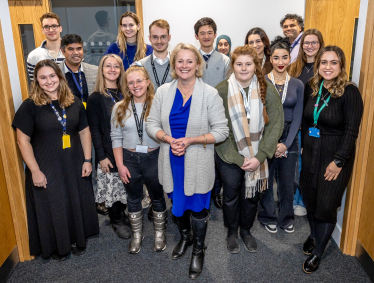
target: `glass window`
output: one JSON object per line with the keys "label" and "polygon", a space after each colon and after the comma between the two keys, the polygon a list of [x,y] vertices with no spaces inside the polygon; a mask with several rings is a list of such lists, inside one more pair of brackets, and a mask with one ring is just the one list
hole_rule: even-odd
{"label": "glass window", "polygon": [[111,1],[107,0],[52,0],[52,11],[60,17],[61,21],[62,31],[61,36],[68,34],[76,34],[82,37],[84,44],[84,61],[89,64],[98,65],[100,61],[110,44],[116,41],[118,30],[118,25],[119,19],[124,12],[131,11],[135,13],[135,0],[126,1],[118,0]]}
{"label": "glass window", "polygon": [[28,74],[27,65],[27,60],[29,53],[35,49],[35,44],[33,28],[32,24],[20,24],[19,27],[21,38],[23,52],[25,67],[26,76],[28,81],[28,82],[29,87],[31,82]]}

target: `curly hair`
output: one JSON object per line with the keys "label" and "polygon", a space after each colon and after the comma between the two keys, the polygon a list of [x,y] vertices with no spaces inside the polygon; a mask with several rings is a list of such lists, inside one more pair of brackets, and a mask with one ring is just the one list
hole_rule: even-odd
{"label": "curly hair", "polygon": [[36,105],[40,106],[45,105],[52,103],[51,99],[44,91],[39,84],[38,79],[38,73],[41,68],[45,67],[49,67],[53,69],[59,80],[59,85],[57,89],[58,100],[60,107],[67,107],[71,105],[74,101],[74,96],[71,91],[61,70],[57,64],[52,60],[47,59],[40,61],[36,64],[34,72],[34,79],[31,85],[30,99],[32,99]]}
{"label": "curly hair", "polygon": [[245,41],[245,45],[247,45],[249,41],[248,38],[251,35],[255,35],[255,34],[259,35],[264,45],[264,53],[266,56],[270,56],[270,42],[268,37],[264,30],[258,27],[254,28],[253,28],[246,34]]}
{"label": "curly hair", "polygon": [[320,46],[318,51],[315,56],[315,58],[319,56],[319,54],[324,47],[325,47],[323,37],[320,31],[316,29],[307,29],[303,34],[300,41],[300,47],[298,55],[296,60],[289,66],[289,70],[288,71],[290,76],[297,78],[301,75],[303,69],[307,62],[307,58],[305,53],[304,50],[304,41],[306,36],[311,35],[317,35]]}
{"label": "curly hair", "polygon": [[257,77],[259,85],[260,98],[262,103],[263,103],[263,115],[265,122],[265,124],[267,124],[269,120],[266,110],[265,101],[266,101],[267,83],[264,75],[262,71],[261,60],[259,60],[256,50],[252,47],[248,45],[243,45],[245,46],[240,46],[235,49],[232,53],[231,62],[231,68],[230,72],[232,73],[233,71],[235,62],[237,58],[241,55],[246,55],[251,56],[255,65],[255,72],[254,72]]}
{"label": "curly hair", "polygon": [[288,51],[289,54],[290,52],[291,46],[289,41],[287,37],[276,36],[274,40],[272,41],[271,42],[270,47],[270,51],[271,55],[273,54],[275,50],[279,49],[283,49]]}
{"label": "curly hair", "polygon": [[132,109],[131,110],[129,106],[133,96],[128,87],[127,88],[128,83],[127,78],[129,74],[133,72],[138,71],[142,72],[146,80],[150,81],[150,83],[147,88],[146,95],[146,99],[147,109],[145,115],[145,121],[146,121],[150,111],[155,93],[155,89],[153,83],[150,80],[149,74],[144,67],[136,66],[132,66],[127,69],[124,76],[125,78],[125,86],[126,86],[124,91],[123,96],[124,97],[122,101],[118,103],[118,106],[115,111],[115,115],[113,119],[116,124],[117,128],[119,124],[122,127],[124,127],[125,120],[130,117]]}
{"label": "curly hair", "polygon": [[333,79],[333,83],[331,85],[328,90],[331,94],[331,97],[336,98],[341,97],[343,94],[346,86],[353,83],[348,81],[348,76],[346,72],[346,60],[345,55],[343,51],[340,47],[330,45],[323,48],[316,59],[314,66],[314,75],[309,82],[313,92],[311,95],[312,97],[317,95],[319,91],[320,85],[324,78],[319,74],[319,67],[324,53],[332,51],[336,53],[339,63],[341,70],[337,77]]}
{"label": "curly hair", "polygon": [[280,27],[283,28],[283,25],[286,20],[295,20],[297,21],[299,26],[301,27],[301,31],[304,31],[304,21],[302,17],[296,14],[286,14],[284,18],[281,19],[280,23]]}
{"label": "curly hair", "polygon": [[[125,13],[120,17],[119,23],[118,30],[117,42],[120,50],[120,53],[125,54],[126,52],[127,46],[126,41],[126,37],[122,31],[121,29],[122,25],[122,19],[128,17],[132,18],[134,21],[136,25],[140,25],[140,21],[137,15],[130,11]],[[143,32],[139,29],[137,32],[136,37],[137,48],[136,53],[134,59],[134,61],[138,61],[146,56],[147,47],[144,40]]]}
{"label": "curly hair", "polygon": [[175,71],[175,69],[176,57],[179,51],[184,50],[188,50],[194,53],[196,57],[197,63],[199,66],[198,70],[194,73],[197,78],[201,78],[203,76],[204,64],[204,60],[202,56],[195,46],[191,45],[192,44],[179,43],[172,51],[170,57],[170,67],[171,75],[173,79],[178,79],[178,77]]}

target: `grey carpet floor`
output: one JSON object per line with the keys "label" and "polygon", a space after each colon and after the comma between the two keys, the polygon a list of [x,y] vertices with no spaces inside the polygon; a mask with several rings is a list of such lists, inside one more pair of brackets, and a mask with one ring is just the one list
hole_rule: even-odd
{"label": "grey carpet floor", "polygon": [[[302,265],[306,257],[302,252],[302,245],[309,233],[308,223],[306,217],[296,217],[295,225],[296,229],[294,234],[288,234],[281,230],[276,234],[270,234],[256,221],[251,231],[258,243],[257,253],[248,253],[244,248],[240,239],[241,250],[239,254],[231,254],[226,250],[225,239],[226,232],[223,226],[222,211],[212,206],[211,216],[208,226],[206,241],[207,247],[203,272],[196,282],[361,282],[371,282],[369,278],[356,258],[351,256],[343,255],[335,243],[331,241],[326,250],[319,269],[313,274],[305,274],[302,269]],[[167,247],[165,251],[157,253],[153,251],[153,225],[145,218],[144,222],[145,238],[140,253],[136,255],[128,254],[127,249],[129,240],[119,239],[112,230],[107,216],[99,216],[100,228],[100,236],[88,239],[86,253],[79,257],[71,255],[63,262],[56,262],[50,259],[44,260],[40,256],[31,261],[19,263],[9,278],[8,282],[111,282],[191,282],[188,277],[188,270],[191,248],[189,248],[183,258],[175,261],[171,259],[171,253],[179,238],[177,226],[173,224],[169,212],[169,224],[167,228]]]}

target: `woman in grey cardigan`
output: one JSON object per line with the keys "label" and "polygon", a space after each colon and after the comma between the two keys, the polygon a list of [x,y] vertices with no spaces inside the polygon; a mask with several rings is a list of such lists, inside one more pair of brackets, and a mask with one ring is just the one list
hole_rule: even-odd
{"label": "woman in grey cardigan", "polygon": [[[176,216],[181,239],[173,251],[172,258],[177,259],[181,258],[189,245],[193,244],[193,249],[189,271],[190,278],[195,279],[200,275],[203,265],[205,247],[204,242],[206,233],[210,200],[210,191],[213,186],[215,176],[214,165],[214,143],[222,142],[228,137],[228,128],[222,100],[218,94],[217,90],[204,83],[201,79],[203,72],[203,59],[198,50],[191,45],[180,43],[173,51],[171,55],[171,73],[174,81],[159,88],[154,99],[152,107],[146,123],[146,129],[149,136],[161,141],[159,159],[159,180],[164,190],[173,201],[172,213]],[[191,227],[190,218],[192,218],[192,234]]]}

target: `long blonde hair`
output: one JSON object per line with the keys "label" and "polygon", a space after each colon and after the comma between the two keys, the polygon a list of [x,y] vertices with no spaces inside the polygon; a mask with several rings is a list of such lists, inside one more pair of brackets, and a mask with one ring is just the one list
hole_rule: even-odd
{"label": "long blonde hair", "polygon": [[[140,25],[140,21],[138,17],[134,12],[128,11],[122,15],[119,22],[118,31],[117,42],[120,50],[123,55],[126,54],[127,46],[126,41],[126,37],[122,31],[121,29],[122,25],[122,19],[126,17],[130,17],[135,21],[136,25]],[[137,61],[145,57],[146,55],[147,48],[145,43],[143,34],[141,30],[140,28],[137,32],[136,36],[137,48],[136,53],[133,61]]]}
{"label": "long blonde hair", "polygon": [[44,67],[51,67],[55,72],[55,73],[59,79],[59,85],[57,89],[58,100],[60,107],[67,107],[71,105],[74,101],[74,96],[71,91],[61,70],[57,64],[52,60],[47,59],[40,61],[36,64],[34,72],[34,79],[31,85],[30,99],[32,99],[37,106],[46,105],[52,103],[51,99],[44,91],[40,86],[37,77],[39,70]]}
{"label": "long blonde hair", "polygon": [[319,91],[320,85],[323,79],[319,72],[319,68],[321,61],[322,55],[326,52],[332,51],[336,53],[338,58],[341,69],[340,73],[334,80],[332,84],[328,90],[331,94],[331,97],[335,98],[340,97],[343,95],[346,85],[353,84],[348,81],[348,76],[346,72],[346,59],[343,50],[339,47],[330,45],[323,48],[316,59],[314,66],[314,75],[309,82],[313,92],[310,96],[316,96]]}
{"label": "long blonde hair", "polygon": [[316,35],[318,38],[320,46],[318,51],[315,56],[316,59],[319,55],[322,49],[325,47],[323,37],[321,32],[317,29],[307,29],[303,34],[300,41],[300,47],[298,55],[296,61],[292,63],[289,67],[289,68],[288,72],[290,76],[297,78],[301,75],[303,69],[307,62],[307,58],[305,53],[304,50],[304,41],[306,36],[309,35]]}
{"label": "long blonde hair", "polygon": [[120,66],[120,74],[118,78],[117,79],[117,89],[123,94],[126,88],[125,75],[125,73],[124,68],[122,60],[118,55],[114,54],[107,54],[102,57],[102,58],[99,64],[98,72],[94,91],[100,93],[105,96],[109,97],[109,96],[106,91],[105,80],[103,73],[103,69],[106,59],[111,58],[109,57],[115,58],[117,62]]}
{"label": "long blonde hair", "polygon": [[132,66],[126,70],[124,77],[125,77],[125,85],[126,87],[123,93],[124,98],[118,105],[115,111],[114,121],[117,127],[119,125],[124,128],[124,123],[127,118],[131,116],[131,110],[129,106],[133,96],[128,87],[128,83],[127,78],[129,74],[133,72],[138,71],[142,72],[146,79],[150,81],[150,83],[147,88],[146,95],[146,101],[147,107],[145,115],[145,121],[146,121],[150,111],[155,93],[155,89],[153,84],[150,80],[149,75],[147,71],[144,67],[136,66]]}

